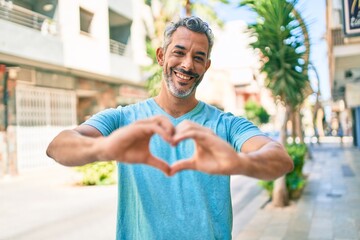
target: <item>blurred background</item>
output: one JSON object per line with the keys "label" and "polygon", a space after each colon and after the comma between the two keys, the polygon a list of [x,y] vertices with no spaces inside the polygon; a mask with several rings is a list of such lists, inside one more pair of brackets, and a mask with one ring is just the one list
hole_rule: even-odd
{"label": "blurred background", "polygon": [[[0,111],[0,143],[0,176],[39,166],[53,164],[44,154],[47,144],[61,129],[70,128],[81,123],[94,113],[105,108],[134,103],[153,95],[158,91],[160,75],[154,56],[155,49],[160,46],[165,23],[181,16],[196,14],[209,22],[215,34],[215,44],[212,55],[212,65],[196,93],[199,99],[240,116],[247,116],[272,136],[280,135],[286,113],[286,99],[277,96],[267,79],[270,74],[264,71],[264,54],[258,46],[250,45],[258,39],[249,31],[248,26],[255,23],[259,14],[249,5],[240,6],[239,1],[144,1],[140,0],[124,1],[106,1],[16,0],[12,1],[0,0],[0,65],[1,94]],[[311,86],[296,107],[301,119],[298,123],[287,116],[287,135],[309,142],[327,136],[353,137],[355,146],[359,146],[359,105],[360,49],[358,24],[347,32],[345,22],[354,22],[351,17],[346,18],[346,13],[341,0],[317,1],[300,0],[294,6],[306,29],[295,37],[299,43],[296,50],[301,52],[298,62],[307,58],[303,72]],[[255,113],[257,107],[262,107],[263,113],[270,115],[260,122]],[[347,13],[358,12],[359,7],[354,2]],[[285,82],[285,87],[300,92],[299,86],[291,86]],[[291,134],[298,124],[301,134]]]}
{"label": "blurred background", "polygon": [[[324,142],[345,142],[360,148],[360,1],[324,0],[272,1],[273,12],[267,11],[266,1],[248,1],[222,0],[214,1],[110,0],[106,1],[84,0],[0,0],[0,181],[12,176],[18,176],[56,165],[44,152],[51,139],[62,130],[75,127],[100,110],[134,103],[155,95],[159,91],[160,69],[155,62],[155,49],[161,45],[162,33],[167,22],[185,15],[197,15],[209,23],[215,35],[215,42],[211,56],[212,64],[198,88],[197,96],[200,100],[212,104],[225,111],[249,118],[271,137],[284,143],[318,144]],[[275,16],[288,11],[278,28]],[[290,8],[281,8],[280,2],[290,4]]]}

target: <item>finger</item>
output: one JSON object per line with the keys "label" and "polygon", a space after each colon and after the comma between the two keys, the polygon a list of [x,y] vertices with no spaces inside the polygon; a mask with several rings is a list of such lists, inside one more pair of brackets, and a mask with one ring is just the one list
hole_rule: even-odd
{"label": "finger", "polygon": [[186,159],[188,160],[182,160],[178,161],[172,165],[170,169],[170,174],[168,175],[172,176],[176,174],[178,172],[185,170],[196,170],[196,166],[194,161],[190,159]]}
{"label": "finger", "polygon": [[164,161],[153,156],[150,156],[147,161],[146,164],[156,168],[160,170],[166,174],[168,176],[170,176],[170,173],[171,169],[167,162]]}
{"label": "finger", "polygon": [[175,132],[175,128],[171,121],[166,117],[164,116],[156,116],[155,118],[154,116],[154,119],[157,123],[160,127],[161,126],[169,135],[173,135]]}
{"label": "finger", "polygon": [[146,119],[140,120],[139,119],[138,123],[147,124],[154,124],[159,126],[163,128],[169,135],[173,135],[175,131],[175,128],[171,122],[167,117],[160,115]]}
{"label": "finger", "polygon": [[171,134],[162,127],[158,125],[154,124],[152,124],[144,127],[147,128],[144,130],[149,131],[149,135],[157,134],[160,135],[163,139],[171,144],[172,144],[173,140],[173,138],[172,134]]}
{"label": "finger", "polygon": [[175,132],[175,128],[167,117],[163,116],[157,116],[151,118],[137,121],[136,124],[137,126],[141,126],[147,133],[149,135],[156,133],[160,135],[167,141],[172,144],[172,136],[173,136]]}

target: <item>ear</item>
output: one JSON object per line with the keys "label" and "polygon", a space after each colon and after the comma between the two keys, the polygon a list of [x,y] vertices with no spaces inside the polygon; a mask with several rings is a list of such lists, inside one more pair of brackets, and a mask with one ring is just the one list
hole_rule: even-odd
{"label": "ear", "polygon": [[206,65],[205,69],[206,67],[206,71],[207,71],[211,64],[211,60],[209,59],[208,58]]}
{"label": "ear", "polygon": [[163,48],[159,47],[158,49],[157,47],[156,53],[156,57],[157,61],[160,66],[163,66],[164,62],[164,53]]}

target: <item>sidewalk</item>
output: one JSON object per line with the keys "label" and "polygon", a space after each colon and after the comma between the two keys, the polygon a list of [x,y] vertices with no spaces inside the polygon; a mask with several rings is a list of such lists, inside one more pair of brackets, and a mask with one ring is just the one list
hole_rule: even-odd
{"label": "sidewalk", "polygon": [[95,186],[87,187],[74,185],[78,180],[78,175],[74,170],[58,165],[53,167],[42,169],[31,170],[22,173],[18,176],[0,180],[0,240],[75,240],[84,239],[115,240],[116,207],[117,190],[115,185],[111,186]]}
{"label": "sidewalk", "polygon": [[313,156],[312,160],[308,160],[305,169],[308,174],[308,183],[301,198],[296,202],[291,203],[288,207],[281,209],[272,207],[270,203],[263,208],[258,210],[249,222],[238,235],[233,237],[236,240],[344,240],[360,240],[360,150],[347,145],[334,144],[326,143],[328,144],[314,145],[311,148]]}
{"label": "sidewalk", "polygon": [[[313,155],[313,160],[307,161],[305,169],[309,176],[308,183],[300,200],[283,209],[272,208],[270,204],[265,204],[268,199],[265,192],[257,185],[257,180],[240,176],[232,177],[232,194],[234,218],[233,240],[314,240],[323,239],[360,240],[360,150],[347,146],[342,147],[338,144],[313,145],[312,151]],[[78,175],[71,169],[58,165],[47,169],[41,169],[24,172],[20,176],[0,180],[0,240],[76,240],[80,239],[97,240],[115,240],[116,205],[117,191],[116,186],[84,187],[74,186]]]}

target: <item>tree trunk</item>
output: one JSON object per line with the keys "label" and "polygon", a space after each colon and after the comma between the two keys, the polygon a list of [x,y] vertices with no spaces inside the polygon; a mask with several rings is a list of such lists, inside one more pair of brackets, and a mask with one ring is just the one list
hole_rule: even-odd
{"label": "tree trunk", "polygon": [[186,16],[191,16],[192,12],[191,11],[191,1],[190,0],[186,0],[185,3],[185,8]]}
{"label": "tree trunk", "polygon": [[302,118],[300,112],[300,108],[297,112],[296,110],[295,113],[296,129],[295,129],[297,137],[299,137],[300,143],[304,144],[304,137],[302,123]]}
{"label": "tree trunk", "polygon": [[[286,180],[285,175],[274,181],[274,188],[272,194],[272,205],[276,207],[282,207],[287,206],[289,202],[289,198],[287,189],[286,184]],[[290,108],[287,104],[286,108],[286,112],[285,115],[284,120],[280,134],[281,140],[281,142],[285,147],[287,135],[286,130],[286,125],[289,118],[290,110]]]}
{"label": "tree trunk", "polygon": [[292,140],[294,143],[297,136],[297,132],[296,130],[297,128],[296,113],[297,112],[293,111],[290,113],[292,126],[291,131],[293,132],[291,133],[292,139]]}
{"label": "tree trunk", "polygon": [[289,198],[288,193],[286,186],[286,180],[285,176],[283,176],[275,180],[274,185],[274,187],[272,195],[272,205],[276,207],[283,207],[287,206],[289,202]]}

